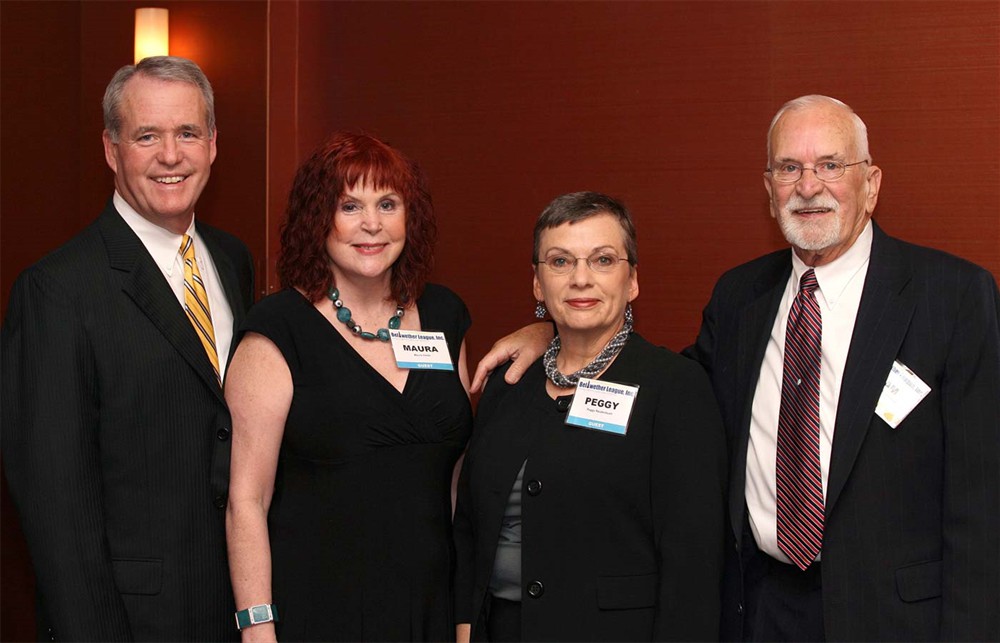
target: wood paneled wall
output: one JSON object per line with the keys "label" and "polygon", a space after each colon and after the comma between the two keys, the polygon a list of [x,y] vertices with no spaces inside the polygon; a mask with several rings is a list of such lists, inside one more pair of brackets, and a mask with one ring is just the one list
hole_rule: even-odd
{"label": "wood paneled wall", "polygon": [[300,160],[333,128],[363,128],[383,136],[420,161],[430,175],[441,228],[436,277],[463,295],[474,315],[469,356],[479,357],[498,335],[532,319],[530,236],[534,219],[554,195],[586,188],[622,197],[634,212],[639,235],[641,293],[636,305],[637,328],[652,340],[678,350],[692,341],[714,281],[725,269],[785,244],[767,210],[763,179],[766,129],[774,112],[785,100],[808,93],[830,94],[852,105],[869,125],[872,154],[885,173],[877,219],[889,233],[957,253],[1000,273],[1000,2],[959,2],[635,2],[300,3],[298,23],[298,144]]}

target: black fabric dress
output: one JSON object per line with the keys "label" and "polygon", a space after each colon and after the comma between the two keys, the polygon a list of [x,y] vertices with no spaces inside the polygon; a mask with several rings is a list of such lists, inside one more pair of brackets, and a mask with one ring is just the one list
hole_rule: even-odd
{"label": "black fabric dress", "polygon": [[625,436],[566,424],[569,395],[553,400],[547,392],[543,361],[538,359],[514,386],[503,381],[507,366],[492,374],[478,405],[475,426],[459,482],[454,527],[457,561],[455,622],[472,624],[472,641],[488,640],[489,588],[512,485],[524,465],[520,513],[522,531],[520,637],[521,641],[717,641],[724,548],[727,466],[723,425],[708,378],[698,363],[651,344],[635,332],[598,380],[639,386]]}
{"label": "black fabric dress", "polygon": [[423,329],[444,332],[456,371],[411,370],[402,395],[362,358],[297,290],[285,290],[266,298],[251,310],[242,329],[266,335],[281,351],[291,372],[294,392],[284,432],[268,521],[271,550],[273,599],[281,617],[276,629],[279,641],[344,640],[357,641],[454,640],[450,579],[452,563],[450,489],[453,467],[471,433],[471,406],[457,374],[457,361],[470,318],[464,303],[447,288],[429,284],[417,304]]}

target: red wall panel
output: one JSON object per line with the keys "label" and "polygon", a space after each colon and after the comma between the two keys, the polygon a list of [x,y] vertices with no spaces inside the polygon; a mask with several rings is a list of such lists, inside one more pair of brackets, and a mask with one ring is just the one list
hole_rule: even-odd
{"label": "red wall panel", "polygon": [[0,194],[0,236],[3,242],[0,270],[2,309],[5,310],[15,274],[73,235],[82,227],[75,214],[81,162],[78,139],[80,76],[80,4],[73,2],[32,3],[28,2],[2,2],[0,6],[0,58],[2,62],[0,88],[3,98],[0,126],[0,166],[3,170]]}
{"label": "red wall panel", "polygon": [[[0,306],[5,312],[15,274],[70,237],[81,227],[75,213],[81,160],[77,141],[79,77],[79,4],[71,2],[35,3],[1,3],[0,8],[0,58],[2,62],[0,89],[3,99],[0,127],[0,166],[3,172],[0,193],[0,238],[2,245],[0,272]],[[0,483],[0,607],[0,641],[34,640],[34,579],[5,478]]]}
{"label": "red wall panel", "polygon": [[531,320],[530,235],[534,219],[552,196],[589,188],[624,198],[634,212],[639,232],[641,293],[636,306],[637,328],[652,340],[679,349],[693,339],[713,282],[725,269],[785,244],[768,213],[761,173],[765,165],[765,134],[771,116],[784,101],[805,93],[826,93],[850,102],[870,125],[872,152],[885,174],[877,218],[890,233],[960,254],[1000,274],[1000,82],[1000,2],[833,3],[751,2],[604,2],[348,3],[300,2],[297,29],[299,161],[334,128],[366,129],[383,136],[417,159],[429,173],[441,229],[435,276],[466,298],[475,322],[469,337],[471,358],[477,359],[500,334]]}

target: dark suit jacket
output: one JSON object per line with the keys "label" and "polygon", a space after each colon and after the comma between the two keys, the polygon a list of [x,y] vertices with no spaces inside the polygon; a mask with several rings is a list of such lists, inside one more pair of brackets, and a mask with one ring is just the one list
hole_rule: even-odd
{"label": "dark suit jacket", "polygon": [[[890,238],[875,225],[870,263],[844,373],[837,411],[828,484],[821,572],[825,629],[827,640],[1000,640],[1000,344],[1000,302],[995,281],[988,272],[959,258]],[[744,488],[751,405],[769,334],[791,269],[790,250],[782,250],[729,271],[718,281],[692,353],[708,370],[723,414],[730,456],[730,539],[726,597],[723,605],[724,639],[742,636],[742,575],[747,559]],[[932,389],[895,431],[873,413],[894,359],[904,363]]]}
{"label": "dark suit jacket", "polygon": [[707,378],[699,366],[634,335],[600,379],[640,385],[626,436],[569,426],[544,388],[545,377],[539,360],[515,387],[505,384],[502,371],[493,375],[479,405],[474,431],[462,470],[454,529],[457,553],[456,622],[472,622],[474,639],[486,639],[483,613],[504,511],[519,469],[527,458],[522,497],[522,585],[541,582],[541,596],[522,592],[522,634],[525,641],[576,641],[703,640],[717,637],[722,560],[726,467],[721,423]]}
{"label": "dark suit jacket", "polygon": [[[234,637],[233,602],[227,570],[224,516],[228,485],[230,418],[205,351],[164,276],[136,236],[109,202],[101,216],[72,240],[24,272],[16,282],[2,332],[3,456],[9,487],[19,513],[37,577],[40,637],[62,640],[220,640]],[[238,325],[253,297],[253,269],[249,252],[238,239],[198,222],[198,230],[210,251]]]}

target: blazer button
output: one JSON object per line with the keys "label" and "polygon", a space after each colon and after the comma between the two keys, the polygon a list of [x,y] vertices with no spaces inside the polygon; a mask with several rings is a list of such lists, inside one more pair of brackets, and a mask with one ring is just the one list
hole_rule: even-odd
{"label": "blazer button", "polygon": [[223,510],[226,506],[227,502],[227,498],[225,494],[217,495],[214,500],[214,505],[218,508]]}
{"label": "blazer button", "polygon": [[217,438],[221,441],[225,441],[229,439],[231,431],[228,427],[222,427],[217,432]]}
{"label": "blazer button", "polygon": [[570,407],[573,397],[574,396],[561,396],[556,399],[556,407],[559,412],[566,412]]}
{"label": "blazer button", "polygon": [[541,493],[542,487],[542,482],[536,479],[531,479],[527,484],[527,491],[530,496],[537,496]]}
{"label": "blazer button", "polygon": [[737,611],[736,609],[738,615],[742,615],[744,612],[744,608],[741,602],[737,607]]}
{"label": "blazer button", "polygon": [[542,582],[535,580],[528,584],[527,588],[527,592],[529,596],[536,599],[542,596],[544,592],[544,586]]}

